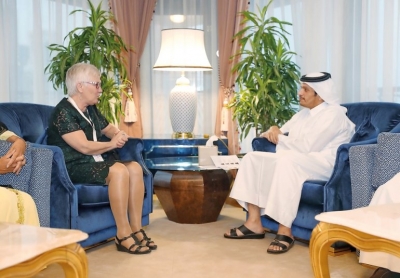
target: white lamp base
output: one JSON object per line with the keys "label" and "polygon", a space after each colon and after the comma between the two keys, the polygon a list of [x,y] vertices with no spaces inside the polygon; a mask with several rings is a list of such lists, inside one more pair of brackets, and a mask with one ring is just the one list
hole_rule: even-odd
{"label": "white lamp base", "polygon": [[169,107],[170,117],[172,128],[174,132],[172,136],[174,138],[193,138],[193,131],[196,118],[197,108],[197,100],[196,91],[194,87],[190,86],[190,81],[183,75],[179,78],[178,78],[176,82],[176,86],[171,90],[169,98]]}

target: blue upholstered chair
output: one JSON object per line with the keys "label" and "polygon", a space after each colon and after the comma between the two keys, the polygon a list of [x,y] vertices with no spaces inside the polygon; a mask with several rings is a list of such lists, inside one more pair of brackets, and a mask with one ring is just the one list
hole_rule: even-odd
{"label": "blue upholstered chair", "polygon": [[[11,173],[0,175],[0,184],[5,185],[10,185],[14,188],[27,193],[32,197],[36,205],[39,217],[40,225],[43,227],[50,227],[50,201],[51,175],[53,152],[45,148],[40,148],[34,147],[29,143],[27,143],[27,148],[25,154],[26,160],[26,164],[18,175]],[[0,156],[6,154],[12,143],[5,141],[0,141]]]}
{"label": "blue upholstered chair", "polygon": [[[105,185],[83,184],[73,184],[70,179],[67,172],[62,151],[59,147],[46,145],[46,135],[45,131],[48,126],[48,120],[54,107],[45,105],[24,103],[0,103],[0,121],[7,125],[8,129],[11,130],[28,141],[38,143],[33,145],[49,149],[53,151],[53,159],[50,194],[50,227],[56,228],[77,229],[81,230],[89,234],[89,238],[80,243],[83,246],[88,246],[106,240],[115,236],[116,232],[115,222],[110,207],[108,195],[108,187]],[[142,216],[142,225],[149,225],[149,216],[152,211],[153,176],[145,165],[142,157],[143,143],[141,139],[130,139],[123,148],[118,150],[121,160],[133,160],[138,162],[142,166],[145,186],[145,192]]]}
{"label": "blue upholstered chair", "polygon": [[[341,104],[348,109],[347,114],[349,118],[356,126],[356,132],[350,143],[341,145],[338,149],[333,173],[331,177],[328,181],[320,180],[308,180],[303,185],[299,207],[297,215],[292,225],[292,232],[295,237],[309,241],[313,228],[318,224],[314,217],[319,213],[329,211],[347,210],[352,208],[352,193],[350,177],[349,156],[349,151],[350,147],[358,145],[375,144],[379,133],[383,132],[400,133],[400,104],[395,103],[375,102],[361,102],[358,103]],[[252,142],[253,151],[260,151],[275,152],[275,145],[271,143],[265,138],[254,138]],[[277,231],[278,227],[278,223],[272,219],[266,216],[261,217],[263,226],[273,231]]]}

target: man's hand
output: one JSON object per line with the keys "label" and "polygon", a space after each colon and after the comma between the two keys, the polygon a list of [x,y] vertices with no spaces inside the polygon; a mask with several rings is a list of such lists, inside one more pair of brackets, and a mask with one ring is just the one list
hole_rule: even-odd
{"label": "man's hand", "polygon": [[278,142],[278,135],[282,133],[279,128],[278,126],[271,126],[268,130],[268,131],[262,133],[261,136],[262,137],[266,138],[269,141],[275,144],[279,143]]}

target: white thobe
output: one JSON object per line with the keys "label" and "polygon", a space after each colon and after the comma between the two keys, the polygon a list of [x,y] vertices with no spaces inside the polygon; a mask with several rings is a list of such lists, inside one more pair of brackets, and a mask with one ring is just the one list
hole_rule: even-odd
{"label": "white thobe", "polygon": [[237,200],[239,204],[247,210],[247,203],[254,204],[260,208],[261,215],[267,215],[284,226],[290,227],[296,216],[300,200],[302,185],[308,179],[317,179],[328,180],[332,173],[336,155],[337,149],[341,144],[349,142],[354,133],[354,124],[345,116],[346,108],[336,105],[330,105],[323,103],[312,109],[303,109],[294,115],[280,130],[284,133],[289,132],[288,136],[280,135],[276,149],[276,153],[260,152],[251,152],[245,155],[241,162],[230,196]]}
{"label": "white thobe", "polygon": [[[400,203],[400,173],[398,173],[390,180],[384,184],[379,187],[376,191],[370,203],[370,206],[377,205],[397,203]],[[365,252],[361,251],[359,261],[366,264],[377,266],[389,269],[394,272],[400,272],[400,258],[390,254],[382,252]]]}

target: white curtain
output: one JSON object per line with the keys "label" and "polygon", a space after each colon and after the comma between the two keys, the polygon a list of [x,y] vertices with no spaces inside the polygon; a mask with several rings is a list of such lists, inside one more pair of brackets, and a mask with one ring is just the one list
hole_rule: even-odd
{"label": "white curtain", "polygon": [[[197,93],[197,115],[193,133],[198,137],[202,137],[206,134],[213,135],[215,123],[216,111],[218,92],[218,63],[216,54],[217,48],[217,17],[216,13],[217,1],[213,0],[158,0],[156,6],[147,41],[147,45],[141,59],[141,107],[143,123],[143,130],[144,138],[148,137],[159,138],[170,138],[173,133],[169,117],[169,93],[175,85],[177,79],[181,76],[180,72],[157,71],[151,70],[158,56],[161,44],[161,30],[172,28],[191,28],[204,30],[204,39],[207,56],[213,69],[212,71],[200,72],[185,72],[185,76],[190,80],[191,85],[195,86]],[[170,16],[174,14],[183,14],[186,19],[181,23],[175,23],[171,21]]]}
{"label": "white curtain", "polygon": [[[51,44],[64,44],[64,38],[73,28],[87,26],[89,21],[86,14],[82,13],[69,14],[72,10],[81,9],[88,10],[88,0],[0,0],[0,102],[22,102],[55,105],[64,96],[62,90],[54,91],[51,82],[47,82],[48,76],[44,74],[44,69],[50,62],[50,51],[46,48]],[[104,0],[102,4],[103,9],[108,10],[108,2]],[[92,0],[93,4],[97,7],[101,0]]]}
{"label": "white curtain", "polygon": [[[294,58],[303,74],[312,71],[326,71],[331,72],[343,102],[372,101],[400,102],[400,7],[399,0],[274,0],[268,14],[293,23],[293,28],[289,28],[291,49],[299,54]],[[44,73],[44,69],[50,60],[50,53],[46,46],[52,43],[62,44],[66,34],[75,27],[88,25],[88,20],[83,13],[69,14],[73,9],[88,9],[88,0],[0,0],[0,102],[14,101],[38,103],[54,105],[63,97],[62,91],[56,92]],[[199,136],[213,133],[218,89],[218,80],[216,0],[158,0],[145,52],[141,61],[142,87],[141,103],[145,136],[168,136],[172,133],[168,108],[168,95],[180,73],[174,72],[153,71],[152,67],[157,59],[160,46],[161,30],[165,28],[196,28],[205,30],[205,43],[207,55],[213,68],[212,72],[195,72],[186,74],[198,92],[198,110],[194,133]],[[183,13],[186,17],[184,23],[173,23],[169,18],[169,14]],[[268,4],[269,0],[250,0],[250,11],[256,11],[257,5],[261,7]],[[108,10],[108,2],[102,0],[103,9]],[[96,7],[101,0],[92,0]],[[250,150],[242,147],[242,152]]]}
{"label": "white curtain", "polygon": [[[292,34],[289,38],[291,49],[298,54],[294,59],[301,69],[302,74],[318,71],[326,71],[331,73],[342,102],[375,101],[400,102],[400,1],[393,0],[274,0],[268,11],[269,15],[292,23],[293,27],[286,29]],[[262,7],[268,4],[269,0],[252,0],[250,4],[249,11],[257,12],[257,6]],[[242,150],[247,151],[251,150],[250,141],[255,136],[253,132],[243,143]]]}
{"label": "white curtain", "polygon": [[[392,0],[292,0],[274,0],[269,11],[269,16],[275,16],[282,20],[291,22],[293,26],[287,30],[293,35],[290,37],[291,49],[299,54],[295,57],[296,63],[300,66],[302,74],[317,71],[327,71],[331,73],[338,91],[341,95],[342,102],[377,101],[400,102],[400,57],[398,49],[400,48],[400,1]],[[269,0],[253,0],[250,6],[250,11],[256,11],[257,5],[261,7],[268,4]]]}

